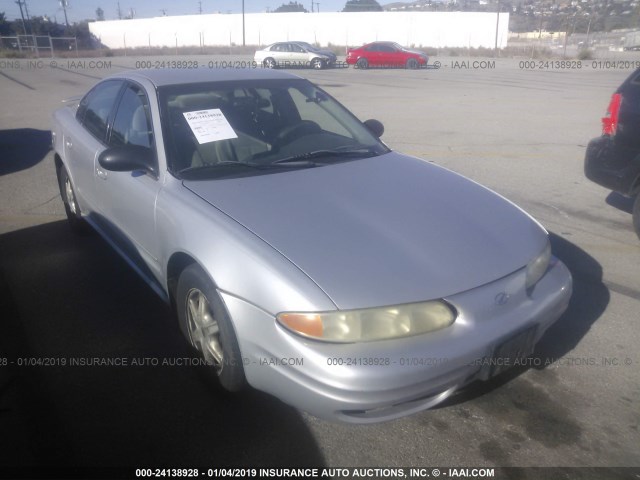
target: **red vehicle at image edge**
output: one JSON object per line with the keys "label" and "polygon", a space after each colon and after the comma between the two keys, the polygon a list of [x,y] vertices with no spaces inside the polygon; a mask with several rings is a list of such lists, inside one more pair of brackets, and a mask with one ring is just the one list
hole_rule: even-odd
{"label": "red vehicle at image edge", "polygon": [[616,91],[612,96],[606,115],[602,120],[602,135],[590,141],[585,155],[585,175],[594,182],[628,197],[635,197],[632,212],[632,219],[635,232],[640,239],[640,69],[636,69]]}
{"label": "red vehicle at image edge", "polygon": [[405,48],[394,42],[373,42],[358,48],[347,50],[346,63],[361,69],[366,69],[370,67],[404,67],[410,69],[415,69],[427,66],[429,58],[426,53]]}

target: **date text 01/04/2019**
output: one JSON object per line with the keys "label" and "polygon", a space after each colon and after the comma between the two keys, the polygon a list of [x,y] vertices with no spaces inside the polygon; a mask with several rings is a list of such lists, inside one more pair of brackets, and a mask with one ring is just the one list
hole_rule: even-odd
{"label": "date text 01/04/2019", "polygon": [[[495,468],[439,468],[427,467],[415,468],[401,467],[395,468],[373,467],[351,467],[349,468],[262,468],[258,469],[252,468],[211,468],[205,471],[200,471],[199,474],[214,478],[340,478],[423,478],[427,477],[436,478],[442,476],[446,477],[481,478],[495,478]],[[136,471],[136,476],[157,476],[157,470],[141,469],[142,475]]]}
{"label": "date text 01/04/2019", "polygon": [[[191,357],[67,357],[24,357],[12,358],[0,357],[0,366],[35,367],[144,367],[150,366],[155,367],[186,367],[212,366],[211,362],[203,358]],[[253,364],[263,366],[304,366],[304,358],[298,357],[261,357],[253,360],[245,357],[241,359],[244,365]],[[232,365],[236,362],[228,359],[228,364]]]}

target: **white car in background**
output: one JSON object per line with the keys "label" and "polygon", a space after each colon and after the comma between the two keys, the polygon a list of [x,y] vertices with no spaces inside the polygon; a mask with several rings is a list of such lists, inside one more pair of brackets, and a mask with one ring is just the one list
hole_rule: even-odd
{"label": "white car in background", "polygon": [[261,65],[267,68],[286,67],[311,67],[315,69],[323,69],[334,65],[337,58],[335,54],[326,50],[320,50],[305,42],[279,42],[268,46],[261,50],[255,51],[254,60]]}

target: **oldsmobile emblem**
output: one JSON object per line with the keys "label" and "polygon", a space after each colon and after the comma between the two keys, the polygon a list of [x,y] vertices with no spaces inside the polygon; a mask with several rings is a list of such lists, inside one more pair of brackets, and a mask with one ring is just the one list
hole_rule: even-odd
{"label": "oldsmobile emblem", "polygon": [[510,295],[505,292],[500,292],[495,296],[494,301],[496,305],[502,306],[507,304],[510,298]]}

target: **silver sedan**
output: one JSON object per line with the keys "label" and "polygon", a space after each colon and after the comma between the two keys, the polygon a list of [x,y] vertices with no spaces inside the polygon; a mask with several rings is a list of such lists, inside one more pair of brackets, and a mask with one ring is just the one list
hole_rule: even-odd
{"label": "silver sedan", "polygon": [[321,69],[335,65],[337,57],[333,52],[319,49],[305,42],[280,42],[275,43],[255,52],[254,59],[258,64],[267,68],[286,67],[310,67],[316,69]]}
{"label": "silver sedan", "polygon": [[298,76],[262,69],[207,71],[135,71],[112,76],[98,83],[79,103],[58,109],[53,116],[53,137],[60,190],[70,225],[76,231],[90,226],[99,232],[176,312],[182,333],[227,390],[238,391],[248,384],[319,417],[351,423],[369,423],[393,419],[434,406],[471,381],[496,376],[529,355],[540,337],[568,306],[573,281],[566,267],[551,252],[547,231],[524,211],[495,193],[459,175],[422,160],[393,152],[380,139],[383,124],[372,119],[362,123],[321,88]]}

